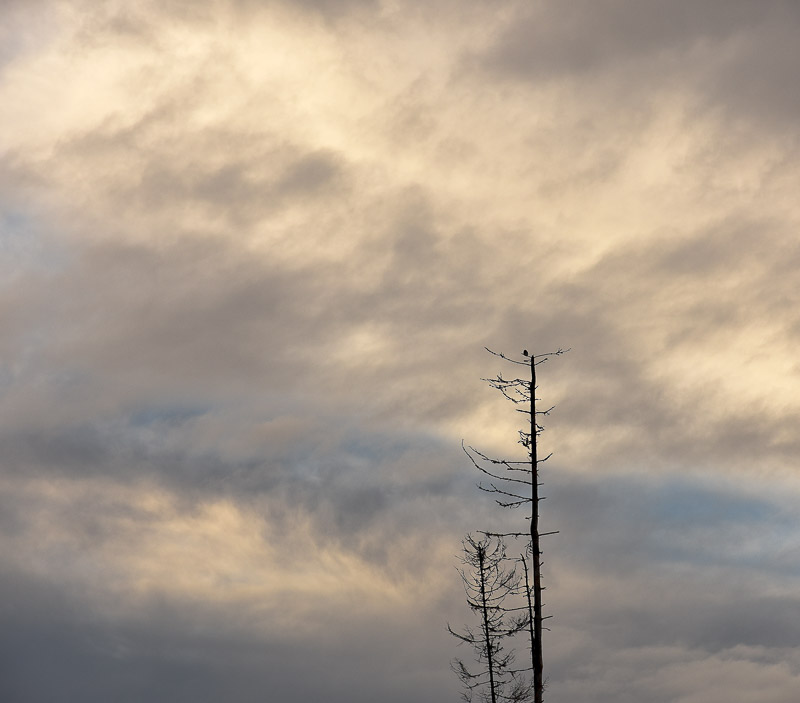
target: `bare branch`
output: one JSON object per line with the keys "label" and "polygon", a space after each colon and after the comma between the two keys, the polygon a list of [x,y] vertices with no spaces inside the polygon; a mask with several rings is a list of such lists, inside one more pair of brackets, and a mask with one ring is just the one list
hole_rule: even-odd
{"label": "bare branch", "polygon": [[528,366],[530,362],[526,361],[520,361],[509,358],[505,354],[496,352],[492,350],[487,347],[483,347],[491,354],[497,356],[511,363],[517,364],[519,365]]}
{"label": "bare branch", "polygon": [[505,495],[509,497],[520,499],[521,501],[530,502],[532,499],[499,489],[493,484],[490,484],[490,488],[488,488],[479,483],[480,484],[476,484],[477,488],[483,492],[496,494]]}

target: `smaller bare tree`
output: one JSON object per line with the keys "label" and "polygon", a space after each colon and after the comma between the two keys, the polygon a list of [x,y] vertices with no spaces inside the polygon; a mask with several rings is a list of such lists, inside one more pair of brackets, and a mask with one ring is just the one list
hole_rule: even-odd
{"label": "smaller bare tree", "polygon": [[509,597],[521,594],[521,581],[514,566],[509,566],[503,542],[499,538],[487,537],[477,540],[469,534],[463,541],[463,568],[459,570],[470,609],[479,616],[480,627],[466,627],[460,632],[454,631],[448,624],[448,631],[463,643],[469,644],[473,649],[478,668],[469,667],[460,659],[453,660],[453,668],[464,686],[463,699],[469,703],[477,692],[484,703],[522,703],[531,699],[533,686],[524,673],[530,669],[518,670],[513,668],[515,653],[506,643],[508,639],[529,627],[528,613],[515,614],[525,608],[508,608]]}

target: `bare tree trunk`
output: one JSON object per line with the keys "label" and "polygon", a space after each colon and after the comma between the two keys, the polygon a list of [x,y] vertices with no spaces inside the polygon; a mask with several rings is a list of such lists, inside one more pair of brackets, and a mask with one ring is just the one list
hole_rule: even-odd
{"label": "bare tree trunk", "polygon": [[535,639],[534,620],[534,614],[531,595],[532,591],[529,578],[529,571],[525,554],[521,554],[521,559],[524,570],[525,593],[527,604],[527,623],[531,646],[530,645],[531,657],[531,670],[534,671],[535,667],[534,663],[535,659],[534,646]]}
{"label": "bare tree trunk", "polygon": [[485,549],[479,546],[478,556],[480,567],[479,571],[480,575],[481,598],[484,634],[486,641],[486,650],[489,678],[491,698],[491,703],[497,703],[496,698],[496,689],[494,677],[494,669],[492,645],[488,614],[488,607],[486,594],[485,573]]}
{"label": "bare tree trunk", "polygon": [[534,584],[533,589],[533,639],[531,651],[534,680],[535,703],[543,703],[543,666],[542,643],[542,597],[541,574],[541,556],[539,526],[539,500],[538,489],[539,485],[537,443],[536,398],[536,374],[534,357],[531,355],[530,364],[531,373],[530,390],[530,440],[531,480],[531,518],[530,523],[531,545],[531,554]]}

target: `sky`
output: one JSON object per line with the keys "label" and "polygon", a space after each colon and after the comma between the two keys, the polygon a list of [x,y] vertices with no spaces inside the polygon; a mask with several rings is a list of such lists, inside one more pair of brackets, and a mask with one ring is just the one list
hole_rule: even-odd
{"label": "sky", "polygon": [[470,622],[456,568],[463,535],[520,523],[479,492],[461,440],[499,457],[519,455],[514,410],[480,379],[510,372],[485,346],[508,354],[572,350],[540,367],[539,396],[552,410],[544,434],[542,529],[560,531],[543,544],[550,630],[543,641],[548,700],[554,703],[795,703],[800,683],[800,365],[799,136],[800,5],[789,0],[528,0],[400,2],[396,0],[3,0],[0,20],[0,699],[14,703],[57,701],[428,703],[459,700],[459,682],[448,667],[461,652],[445,626]]}

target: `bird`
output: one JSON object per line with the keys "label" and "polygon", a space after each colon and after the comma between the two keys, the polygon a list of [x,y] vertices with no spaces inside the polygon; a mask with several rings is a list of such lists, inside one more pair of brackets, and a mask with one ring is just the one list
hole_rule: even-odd
{"label": "bird", "polygon": [[529,355],[529,353],[527,349],[524,349],[523,352],[523,356],[528,357]]}

